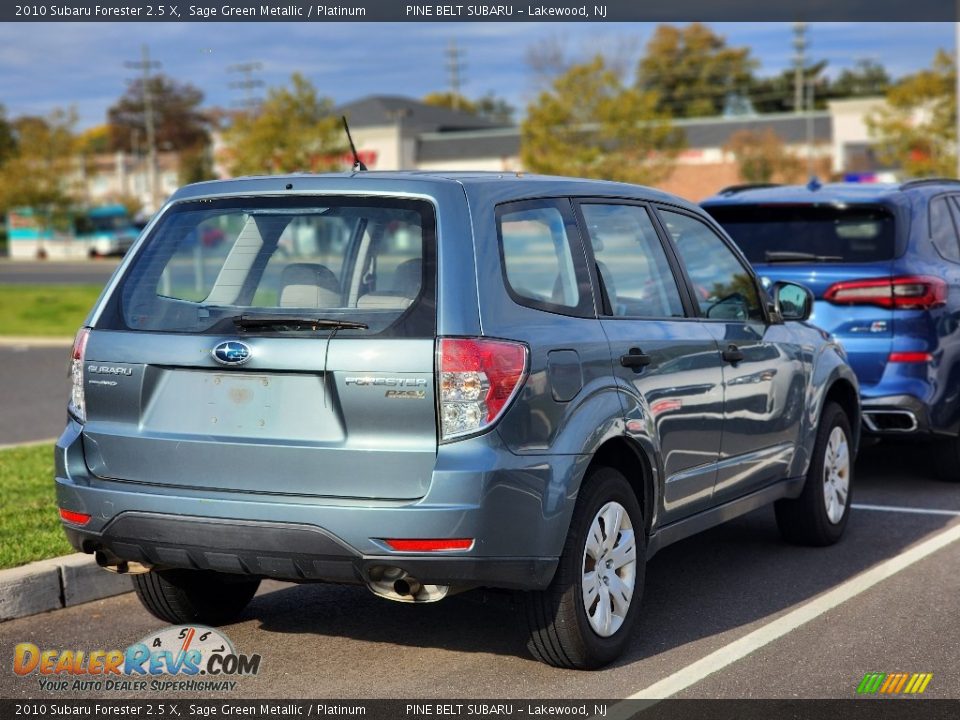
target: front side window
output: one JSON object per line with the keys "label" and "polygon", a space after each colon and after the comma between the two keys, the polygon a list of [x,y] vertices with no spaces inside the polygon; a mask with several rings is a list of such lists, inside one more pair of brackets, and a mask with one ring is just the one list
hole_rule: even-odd
{"label": "front side window", "polygon": [[427,202],[386,198],[354,199],[319,195],[312,198],[246,198],[186,202],[176,205],[163,217],[125,275],[113,300],[114,312],[105,314],[105,325],[120,329],[160,332],[220,333],[234,330],[238,320],[262,315],[351,321],[369,326],[367,334],[384,331],[412,313],[424,297],[433,293],[433,210]]}
{"label": "front side window", "polygon": [[583,311],[592,301],[584,287],[588,283],[581,249],[578,257],[574,251],[570,235],[571,226],[568,220],[569,205],[567,201],[532,201],[499,207],[497,215],[498,233],[500,238],[505,279],[513,297],[518,303],[546,310],[571,313]]}
{"label": "front side window", "polygon": [[757,289],[751,274],[719,235],[705,223],[685,214],[661,209],[660,213],[682,260],[693,285],[694,299],[698,304],[702,316],[707,318],[740,322],[754,321],[761,322],[765,320]]}
{"label": "front side window", "polygon": [[598,269],[609,304],[608,309],[612,315],[623,317],[656,318],[683,317],[684,311],[680,294],[665,252],[647,210],[641,206],[606,204],[583,204],[581,209]]}

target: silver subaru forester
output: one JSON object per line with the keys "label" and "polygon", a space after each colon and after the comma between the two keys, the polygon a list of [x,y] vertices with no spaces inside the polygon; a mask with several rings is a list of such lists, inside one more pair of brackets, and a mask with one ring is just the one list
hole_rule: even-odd
{"label": "silver subaru forester", "polygon": [[808,321],[813,298],[802,286],[782,282],[766,291],[726,234],[700,208],[660,191],[610,182],[499,174],[359,173],[249,178],[198,184],[180,189],[152,221],[107,286],[74,343],[68,425],[56,445],[56,485],[61,517],[71,543],[114,571],[131,573],[144,607],[166,622],[226,623],[240,615],[263,578],[364,584],[383,599],[417,603],[476,587],[517,590],[529,625],[529,649],[541,660],[560,667],[597,668],[623,652],[638,617],[646,560],[661,547],[771,502],[785,539],[814,546],[837,542],[847,524],[860,423],[857,382],[839,345]]}

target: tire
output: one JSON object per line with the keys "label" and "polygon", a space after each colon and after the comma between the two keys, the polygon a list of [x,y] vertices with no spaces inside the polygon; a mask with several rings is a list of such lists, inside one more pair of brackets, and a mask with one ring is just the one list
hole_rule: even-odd
{"label": "tire", "polygon": [[[588,473],[577,499],[568,536],[553,580],[546,590],[524,593],[524,607],[529,634],[527,647],[534,657],[551,666],[574,669],[593,669],[601,667],[617,659],[629,643],[638,616],[643,587],[646,552],[646,532],[641,508],[629,483],[619,471],[606,467],[597,467]],[[604,558],[613,549],[622,549],[617,555],[625,562],[618,567],[611,562],[598,578],[592,567],[598,567],[588,547],[592,529],[599,535],[599,542],[590,543]],[[602,510],[611,519],[618,507],[620,511],[620,530],[609,546],[605,540],[601,516]],[[609,589],[611,578],[630,594],[626,604],[617,608]],[[589,571],[597,580],[592,585],[593,601],[588,608],[584,596],[582,580]],[[601,607],[605,597],[612,611],[603,617]],[[607,635],[599,634],[592,623],[606,628]]]}
{"label": "tire", "polygon": [[934,455],[936,462],[936,474],[942,481],[960,483],[960,437],[954,437],[948,439],[940,440],[935,444],[936,451]]}
{"label": "tire", "polygon": [[811,462],[802,494],[798,498],[780,500],[775,503],[775,515],[782,537],[789,543],[812,546],[827,546],[836,543],[842,536],[849,518],[852,495],[854,468],[850,423],[843,409],[835,403],[826,403],[822,414]]}
{"label": "tire", "polygon": [[232,622],[240,615],[254,595],[260,583],[260,579],[237,575],[230,575],[208,571],[176,570],[156,570],[132,576],[134,588],[141,603],[155,617],[172,624],[200,623],[214,626]]}

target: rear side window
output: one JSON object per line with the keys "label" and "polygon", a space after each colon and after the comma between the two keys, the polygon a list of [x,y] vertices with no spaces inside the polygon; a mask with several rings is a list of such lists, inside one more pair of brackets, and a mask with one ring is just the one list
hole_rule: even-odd
{"label": "rear side window", "polygon": [[566,314],[592,314],[592,302],[582,249],[574,243],[575,227],[571,219],[569,201],[543,200],[509,204],[498,208],[497,221],[505,278],[511,296],[520,304]]}
{"label": "rear side window", "polygon": [[739,205],[715,206],[705,208],[723,227],[753,264],[772,263],[860,263],[892,260],[895,253],[895,220],[893,215],[882,207],[866,206],[839,207],[831,205]]}
{"label": "rear side window", "polygon": [[311,198],[243,198],[179,203],[157,225],[122,280],[98,327],[156,332],[214,333],[234,332],[238,317],[262,315],[354,321],[368,326],[368,331],[341,330],[366,335],[391,331],[402,336],[433,335],[434,222],[432,208],[427,202],[386,198],[370,199],[319,196]]}
{"label": "rear side window", "polygon": [[943,258],[953,262],[960,262],[960,243],[956,224],[957,216],[957,208],[955,198],[943,196],[932,200],[930,204],[930,225],[931,239],[938,252]]}
{"label": "rear side window", "polygon": [[583,204],[581,208],[590,242],[607,297],[611,315],[623,317],[658,318],[682,317],[684,313],[681,297],[664,249],[646,207],[611,204]]}

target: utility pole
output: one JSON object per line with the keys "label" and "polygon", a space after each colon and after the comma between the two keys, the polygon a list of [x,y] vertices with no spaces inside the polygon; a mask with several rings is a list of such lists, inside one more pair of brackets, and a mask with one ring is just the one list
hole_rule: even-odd
{"label": "utility pole", "polygon": [[161,67],[159,62],[150,60],[148,46],[143,44],[140,62],[129,61],[124,63],[125,67],[141,70],[142,74],[142,92],[144,108],[144,115],[148,160],[147,174],[148,178],[151,211],[155,212],[159,206],[159,192],[157,172],[157,157],[155,123],[152,92],[152,69]]}
{"label": "utility pole", "polygon": [[243,79],[230,82],[228,87],[244,91],[244,99],[238,103],[249,112],[253,113],[260,103],[260,99],[254,95],[254,90],[264,85],[263,81],[255,77],[254,73],[262,70],[263,64],[255,61],[231,65],[226,69],[230,73],[240,73]]}
{"label": "utility pole", "polygon": [[794,58],[794,113],[802,113],[804,108],[806,57],[806,50],[808,46],[807,36],[808,24],[803,22],[795,22],[793,28],[794,35],[793,46],[795,51]]}
{"label": "utility pole", "polygon": [[462,60],[463,53],[457,45],[455,40],[451,40],[446,52],[446,65],[449,75],[449,84],[452,95],[452,110],[460,110],[460,103],[462,83],[462,76],[466,66]]}

